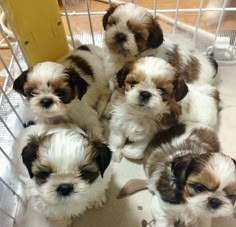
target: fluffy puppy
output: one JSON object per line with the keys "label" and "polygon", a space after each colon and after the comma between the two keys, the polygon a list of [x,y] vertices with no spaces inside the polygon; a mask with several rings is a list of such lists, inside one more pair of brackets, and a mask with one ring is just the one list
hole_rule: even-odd
{"label": "fluffy puppy", "polygon": [[129,3],[118,5],[112,5],[107,11],[103,18],[103,25],[105,32],[105,44],[108,50],[109,56],[108,63],[112,64],[108,68],[110,77],[114,80],[115,73],[127,62],[143,56],[155,56],[163,59],[170,63],[175,68],[177,72],[183,76],[186,82],[199,83],[213,83],[217,70],[217,62],[211,57],[202,55],[196,50],[184,48],[173,42],[164,40],[162,30],[158,22],[157,17],[154,17],[151,13],[141,6]]}
{"label": "fluffy puppy", "polygon": [[14,82],[14,89],[26,97],[27,101],[27,111],[30,116],[31,120],[38,122],[51,123],[58,123],[67,121],[75,123],[87,131],[91,131],[96,135],[101,135],[103,132],[102,126],[99,121],[99,117],[106,105],[106,99],[109,91],[108,86],[108,82],[105,76],[103,59],[100,52],[100,48],[91,45],[89,46],[81,46],[59,61],[62,63],[50,62],[46,62],[38,63],[22,73]]}
{"label": "fluffy puppy", "polygon": [[25,196],[32,207],[38,212],[48,218],[49,223],[53,226],[62,227],[69,226],[71,222],[71,217],[80,215],[88,208],[93,206],[98,207],[103,205],[106,201],[105,189],[106,191],[111,175],[110,167],[108,168],[111,157],[111,153],[107,146],[99,140],[91,139],[80,129],[74,126],[66,126],[64,125],[48,128],[39,124],[26,128],[16,141],[13,148],[16,158],[17,164],[22,163],[20,171],[17,171],[23,184]]}
{"label": "fluffy puppy", "polygon": [[152,213],[156,222],[155,227],[173,227],[177,224],[188,226],[211,227],[211,219],[216,217],[232,215],[236,197],[236,170],[234,161],[229,157],[219,152],[219,143],[216,135],[211,129],[202,126],[198,127],[194,125],[177,124],[167,130],[164,130],[156,134],[149,146],[145,151],[144,160],[145,171],[147,178],[147,186],[154,194],[152,205]]}
{"label": "fluffy puppy", "polygon": [[180,106],[177,102],[181,100],[186,96],[188,89],[184,81],[178,75],[175,70],[170,64],[163,60],[155,57],[144,57],[126,64],[117,74],[117,78],[119,89],[119,98],[113,106],[110,128],[109,147],[114,153],[114,159],[118,161],[122,158],[122,154],[129,158],[139,159],[143,157],[143,152],[155,133],[160,129],[167,128],[175,122],[177,121],[180,113]]}

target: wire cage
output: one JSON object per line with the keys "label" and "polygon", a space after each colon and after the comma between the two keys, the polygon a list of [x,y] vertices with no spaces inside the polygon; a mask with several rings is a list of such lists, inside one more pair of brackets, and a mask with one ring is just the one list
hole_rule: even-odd
{"label": "wire cage", "polygon": [[[12,91],[12,85],[14,80],[28,65],[25,57],[18,42],[17,37],[8,27],[4,11],[2,11],[0,20],[1,24],[0,29],[2,39],[0,43],[0,60],[1,64],[0,83],[0,195],[0,218],[2,227],[14,226],[19,208],[22,204],[21,194],[22,194],[20,185],[16,177],[13,172],[12,151],[12,145],[18,133],[23,127],[23,121],[21,117],[21,108],[24,104],[24,98]],[[187,39],[192,40],[198,49],[208,54],[213,52],[218,60],[235,64],[236,52],[236,30],[234,30],[236,15],[236,7],[229,0],[215,1],[211,2],[219,2],[215,5],[210,5],[211,1],[197,0],[185,1],[177,0],[170,1],[169,5],[163,0],[137,0],[132,2],[146,7],[149,11],[158,16],[162,27],[165,32],[171,34],[175,34],[179,33],[185,36]],[[101,0],[97,1],[87,0],[82,1],[76,0],[70,1],[62,0],[58,2],[61,12],[61,19],[64,25],[67,35],[68,40],[74,48],[77,42],[88,43],[92,43],[99,46],[103,45],[103,30],[101,21],[106,9],[113,3],[121,3],[130,1],[123,1]]]}

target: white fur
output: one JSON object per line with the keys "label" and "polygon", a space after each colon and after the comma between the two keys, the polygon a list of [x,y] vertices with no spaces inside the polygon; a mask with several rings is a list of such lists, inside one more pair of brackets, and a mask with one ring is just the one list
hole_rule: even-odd
{"label": "white fur", "polygon": [[[103,132],[103,127],[99,119],[103,112],[107,104],[109,97],[108,78],[105,76],[103,54],[102,49],[92,45],[88,45],[89,51],[78,50],[76,49],[58,61],[62,63],[50,62],[44,62],[34,65],[27,74],[27,82],[34,82],[38,85],[37,89],[34,89],[33,97],[26,103],[26,109],[24,112],[24,119],[44,123],[58,123],[67,121],[75,123],[88,132],[92,132],[95,136],[102,136]],[[86,92],[80,101],[77,97],[66,105],[54,93],[53,89],[48,86],[48,81],[59,80],[61,76],[65,75],[64,69],[73,67],[89,85]],[[78,56],[84,59],[91,67],[94,75],[87,75],[79,68],[71,64],[66,58],[71,55],[74,56]],[[43,108],[39,102],[44,98],[49,98],[53,100],[53,105],[49,108]]]}
{"label": "white fur", "polygon": [[[148,17],[153,18],[152,14],[143,7],[132,3],[124,3],[126,4],[119,5],[112,14],[111,17],[118,18],[115,25],[111,26],[107,26],[105,33],[105,44],[107,55],[106,61],[107,69],[107,73],[115,85],[115,76],[119,69],[123,67],[126,62],[140,58],[138,57],[153,56],[168,60],[168,51],[173,50],[177,44],[178,48],[178,53],[182,62],[181,67],[184,67],[188,60],[192,57],[197,58],[200,64],[198,79],[194,81],[194,83],[201,84],[207,83],[212,84],[214,81],[215,70],[208,58],[195,49],[190,48],[186,47],[186,44],[180,45],[178,44],[182,42],[176,42],[173,40],[168,40],[164,37],[165,41],[157,48],[148,49],[140,53],[139,53],[134,34],[133,33],[128,26],[127,23],[132,21],[136,22],[145,23]],[[119,53],[111,49],[115,47],[113,47],[106,44],[113,41],[115,34],[121,32],[127,36],[127,41],[123,43],[123,48]],[[143,38],[146,39],[148,34],[143,34]],[[125,49],[127,53],[125,55]]]}
{"label": "white fur", "polygon": [[[154,172],[151,177],[148,181],[148,187],[154,194],[151,207],[152,207],[152,214],[156,222],[155,227],[174,227],[175,221],[179,220],[185,224],[185,226],[211,227],[212,219],[213,218],[225,216],[229,216],[233,214],[234,206],[229,200],[226,195],[223,189],[230,184],[236,182],[236,171],[235,166],[231,158],[224,155],[220,153],[215,153],[210,159],[207,166],[208,170],[212,172],[212,173],[220,184],[219,188],[215,191],[211,192],[200,193],[192,197],[188,197],[187,201],[182,204],[172,204],[164,201],[156,188],[156,183],[160,176],[161,167]],[[213,197],[219,199],[224,202],[219,209],[209,209],[207,206],[208,199]],[[170,156],[168,160],[173,160],[174,158]],[[186,151],[186,154],[190,152],[192,151]],[[159,152],[156,149],[155,152]],[[176,154],[178,156],[177,152]]]}
{"label": "white fur", "polygon": [[180,121],[183,122],[190,122],[202,124],[211,128],[215,128],[217,124],[218,116],[218,106],[217,102],[214,98],[213,96],[214,92],[217,92],[217,89],[213,86],[206,84],[202,85],[198,85],[188,84],[188,87],[189,91],[185,97],[184,99],[179,102],[181,106],[182,110],[182,113],[180,117]]}
{"label": "white fur", "polygon": [[[35,210],[49,219],[50,226],[57,227],[68,226],[71,222],[71,217],[81,215],[86,209],[94,206],[99,207],[103,205],[106,201],[105,189],[106,190],[111,177],[111,167],[107,168],[102,179],[100,175],[93,183],[89,184],[75,176],[79,174],[79,166],[87,157],[87,155],[85,147],[88,146],[88,140],[85,133],[74,125],[48,126],[39,124],[25,129],[17,139],[13,147],[15,156],[14,158],[15,162],[18,167],[17,172],[23,184],[24,190],[24,194],[30,207],[31,205]],[[43,135],[51,135],[50,141],[46,143],[45,147],[39,147],[40,155],[40,159],[43,160],[56,168],[57,172],[52,174],[45,184],[39,185],[36,182],[34,178],[30,178],[26,169],[21,160],[21,153],[23,148],[32,136]],[[62,183],[72,183],[74,187],[74,192],[69,197],[63,198],[59,198],[55,189]],[[22,222],[27,222],[27,214]]]}
{"label": "white fur", "polygon": [[[135,65],[137,70],[145,75],[145,80],[128,91],[125,91],[125,96],[119,98],[113,106],[112,112],[112,116],[110,124],[109,148],[114,152],[114,159],[117,161],[121,160],[122,154],[129,158],[139,159],[143,157],[143,152],[153,136],[158,131],[159,121],[163,114],[169,112],[169,107],[162,100],[160,93],[152,79],[159,78],[161,79],[166,78],[166,80],[174,78],[175,72],[173,68],[166,62],[164,60],[152,57],[147,57]],[[139,106],[139,99],[140,91],[148,91],[153,95],[146,105],[142,106],[144,107]],[[130,144],[125,144],[127,139],[133,142]]]}

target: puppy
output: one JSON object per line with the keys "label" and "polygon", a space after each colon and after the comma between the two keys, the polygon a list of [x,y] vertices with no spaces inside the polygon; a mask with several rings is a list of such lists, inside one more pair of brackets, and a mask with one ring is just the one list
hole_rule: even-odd
{"label": "puppy", "polygon": [[122,154],[129,158],[139,159],[143,157],[143,152],[154,135],[158,130],[169,127],[178,120],[180,113],[180,105],[177,103],[186,96],[188,89],[183,79],[179,78],[175,70],[170,64],[163,60],[155,57],[144,57],[126,64],[117,74],[117,78],[119,89],[119,98],[113,106],[110,128],[109,147],[114,153],[114,159],[118,161],[122,158]]}
{"label": "puppy", "polygon": [[211,84],[214,82],[214,78],[217,72],[217,64],[213,57],[201,55],[198,51],[181,47],[175,43],[170,41],[164,40],[162,30],[158,22],[157,17],[155,17],[143,7],[130,3],[127,3],[119,5],[112,5],[107,11],[103,18],[103,25],[105,32],[105,45],[109,53],[108,64],[110,63],[108,74],[114,82],[114,76],[125,63],[143,56],[155,56],[164,59],[172,65],[180,75],[182,75],[186,82],[193,83],[204,84],[206,83]]}
{"label": "puppy", "polygon": [[39,124],[26,128],[16,141],[13,148],[16,158],[17,164],[22,163],[20,171],[17,171],[23,184],[24,189],[24,193],[30,205],[38,212],[48,218],[48,222],[53,226],[70,226],[72,216],[80,216],[86,209],[93,206],[98,207],[102,206],[106,201],[105,191],[107,188],[111,175],[111,171],[108,167],[111,159],[111,153],[107,146],[98,139],[91,139],[80,129],[75,126],[70,126],[62,125],[49,128],[46,126]]}
{"label": "puppy", "polygon": [[100,52],[100,48],[91,45],[87,46],[83,45],[71,52],[71,53],[60,60],[61,63],[51,62],[46,62],[38,63],[22,73],[14,82],[14,89],[26,97],[27,101],[27,108],[26,112],[28,112],[32,121],[38,122],[51,123],[71,122],[75,123],[80,127],[84,129],[88,132],[92,131],[96,135],[100,136],[103,132],[102,124],[99,121],[99,117],[106,105],[109,91],[108,86],[108,81],[105,76],[103,59]]}
{"label": "puppy", "polygon": [[180,124],[176,124],[170,128],[162,131],[156,134],[149,146],[145,151],[144,160],[144,167],[147,178],[147,186],[154,194],[152,205],[152,213],[156,222],[155,227],[173,227],[177,224],[188,226],[211,227],[211,219],[216,217],[232,215],[236,197],[236,170],[234,161],[229,157],[219,152],[219,145],[217,137],[213,130],[203,126],[197,127],[196,125]]}

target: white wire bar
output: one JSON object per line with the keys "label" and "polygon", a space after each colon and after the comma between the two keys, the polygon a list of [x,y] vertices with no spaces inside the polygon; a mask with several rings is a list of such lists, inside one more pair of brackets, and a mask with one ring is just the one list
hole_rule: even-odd
{"label": "white wire bar", "polygon": [[213,44],[212,52],[214,53],[215,46],[216,44],[216,40],[218,36],[220,29],[223,19],[224,12],[226,7],[227,0],[224,0],[223,5],[221,9],[219,20],[218,24],[216,29],[215,36]]}
{"label": "white wire bar", "polygon": [[16,137],[14,134],[5,122],[1,116],[0,115],[0,120],[4,126],[13,138],[15,141]]}
{"label": "white wire bar", "polygon": [[157,0],[154,0],[154,16],[156,16],[157,12],[157,3],[158,5]]}
{"label": "white wire bar", "polygon": [[72,45],[75,49],[75,44],[72,30],[69,17],[69,14],[67,10],[66,0],[62,0],[62,2],[64,10],[64,12],[66,13],[62,14],[66,16],[66,19],[70,35],[72,43]]}
{"label": "white wire bar", "polygon": [[[180,12],[199,12],[200,10],[199,8],[181,8],[177,10]],[[84,16],[89,14],[86,12],[67,12],[67,15],[70,16]],[[156,13],[175,13],[176,11],[176,9],[158,9],[157,8]],[[202,8],[201,11],[203,12],[214,11],[222,11],[222,8]],[[94,12],[90,12],[90,15],[103,15],[107,12],[103,11],[96,11]],[[231,7],[233,8],[225,8],[224,11],[230,12],[234,12],[236,11],[236,7]],[[148,11],[154,13],[155,11],[156,10],[152,10],[148,9]],[[61,13],[62,16],[66,16],[66,14],[65,13]]]}
{"label": "white wire bar", "polygon": [[203,0],[200,0],[199,10],[197,18],[195,27],[196,27],[195,31],[194,32],[194,44],[196,45],[197,36],[198,32],[199,25],[202,11],[203,4]]}
{"label": "white wire bar", "polygon": [[4,210],[0,207],[0,212],[1,212],[8,217],[12,219],[15,224],[15,220],[16,220],[14,216],[13,218],[13,216],[9,214]]}
{"label": "white wire bar", "polygon": [[231,60],[233,60],[236,55],[236,36],[232,47],[232,53]]}
{"label": "white wire bar", "polygon": [[21,118],[15,109],[12,103],[8,97],[8,95],[7,95],[1,85],[0,87],[0,91],[2,92],[6,99],[8,103],[11,107],[11,108],[20,122],[21,122],[22,125],[24,125],[24,124]]}
{"label": "white wire bar", "polygon": [[0,177],[0,181],[10,190],[13,194],[14,195],[19,199],[22,200],[22,197],[8,184],[4,179]]}
{"label": "white wire bar", "polygon": [[13,161],[11,159],[3,149],[0,145],[0,150],[2,153],[8,160],[12,165],[14,165]]}
{"label": "white wire bar", "polygon": [[12,81],[13,83],[14,81],[14,79],[11,74],[6,64],[1,55],[0,53],[0,60],[2,63],[9,76]]}
{"label": "white wire bar", "polygon": [[1,33],[9,48],[13,56],[13,57],[15,60],[18,67],[21,72],[23,71],[21,66],[16,56],[14,51],[13,50],[12,44],[9,42],[8,38],[5,34],[1,26],[0,27],[0,33]]}
{"label": "white wire bar", "polygon": [[176,33],[178,19],[179,17],[179,10],[180,6],[179,8],[180,2],[180,0],[177,0],[176,3],[176,14],[175,19],[173,32]]}
{"label": "white wire bar", "polygon": [[90,10],[90,6],[89,1],[91,0],[86,0],[86,3],[88,15],[89,22],[90,30],[92,38],[92,41],[95,46],[95,42],[93,28],[92,23]]}

